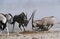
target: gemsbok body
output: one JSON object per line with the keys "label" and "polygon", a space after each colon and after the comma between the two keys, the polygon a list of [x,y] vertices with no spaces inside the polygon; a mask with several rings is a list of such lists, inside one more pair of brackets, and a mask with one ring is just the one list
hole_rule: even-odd
{"label": "gemsbok body", "polygon": [[39,29],[44,30],[49,30],[56,22],[56,18],[53,16],[48,16],[50,17],[45,17],[40,20],[35,20],[37,21],[33,22],[33,26],[35,27],[39,27]]}
{"label": "gemsbok body", "polygon": [[0,13],[0,26],[1,32],[6,28],[9,36],[9,32],[7,23],[12,23],[12,21],[11,21],[12,19],[13,21],[12,16],[10,13],[6,14]]}
{"label": "gemsbok body", "polygon": [[24,32],[25,30],[24,25],[26,28],[27,24],[27,21],[28,23],[27,17],[24,13],[23,11],[21,14],[17,15],[15,15],[13,19],[13,24],[12,22],[13,26],[13,30],[11,31],[14,31],[15,22],[19,23],[19,27],[22,31],[21,26],[24,28]]}
{"label": "gemsbok body", "polygon": [[14,31],[15,23],[15,22],[19,23],[19,27],[22,32],[21,25],[23,28],[25,32],[25,26],[26,28],[28,24],[33,15],[34,12],[35,14],[35,12],[34,10],[30,18],[28,20],[27,17],[27,13],[26,15],[23,11],[21,14],[17,15],[16,14],[13,18],[13,23],[12,21],[13,27],[12,33]]}

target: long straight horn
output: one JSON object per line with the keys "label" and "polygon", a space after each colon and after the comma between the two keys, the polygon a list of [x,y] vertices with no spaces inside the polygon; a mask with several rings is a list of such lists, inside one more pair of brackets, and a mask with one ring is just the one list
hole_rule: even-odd
{"label": "long straight horn", "polygon": [[30,18],[29,19],[27,25],[32,18],[33,18],[36,11],[37,10],[34,10]]}
{"label": "long straight horn", "polygon": [[29,22],[33,16],[34,18],[34,15],[36,11],[37,10],[34,10],[30,18],[29,17]]}
{"label": "long straight horn", "polygon": [[32,30],[34,25],[33,24],[34,17],[36,10],[34,10],[31,16],[31,18],[30,16],[28,23],[32,18]]}
{"label": "long straight horn", "polygon": [[33,24],[34,18],[34,17],[36,10],[35,10],[32,15],[32,30],[34,26]]}

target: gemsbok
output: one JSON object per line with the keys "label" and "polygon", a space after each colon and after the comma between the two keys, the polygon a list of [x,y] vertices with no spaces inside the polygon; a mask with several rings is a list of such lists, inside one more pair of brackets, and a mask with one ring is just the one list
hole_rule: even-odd
{"label": "gemsbok", "polygon": [[9,36],[9,32],[7,23],[12,23],[13,21],[12,22],[13,18],[12,20],[13,17],[10,13],[6,14],[0,13],[0,26],[1,32],[6,28]]}
{"label": "gemsbok", "polygon": [[[14,33],[15,22],[19,23],[19,27],[22,32],[21,26],[22,26],[25,32],[25,28],[23,27],[27,27],[28,24],[33,15],[30,15],[32,16],[28,19],[27,20],[27,16],[23,11],[21,14],[17,15],[16,14],[13,18],[13,23],[12,21],[13,27],[12,33],[13,31]],[[35,12],[37,10],[33,11],[35,14]],[[33,14],[34,13],[32,13],[32,14]]]}
{"label": "gemsbok", "polygon": [[46,31],[49,30],[56,22],[56,17],[52,16],[47,16],[49,17],[45,17],[39,20],[33,21],[33,27],[40,27],[37,29],[40,29],[44,31],[45,29]]}

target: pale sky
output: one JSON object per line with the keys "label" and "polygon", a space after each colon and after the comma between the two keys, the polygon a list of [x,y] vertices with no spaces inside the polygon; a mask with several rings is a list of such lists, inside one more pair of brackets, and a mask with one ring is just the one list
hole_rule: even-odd
{"label": "pale sky", "polygon": [[60,22],[60,0],[0,0],[0,12],[3,13],[12,13],[10,14],[15,15],[21,13],[22,11],[28,14],[28,17],[30,17],[32,13],[36,8],[37,10],[35,15],[35,19],[39,19],[46,16],[51,16],[51,15],[55,16]]}

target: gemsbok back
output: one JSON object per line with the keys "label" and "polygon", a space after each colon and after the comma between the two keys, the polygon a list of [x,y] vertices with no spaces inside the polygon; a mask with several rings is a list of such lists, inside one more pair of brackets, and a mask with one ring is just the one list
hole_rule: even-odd
{"label": "gemsbok back", "polygon": [[40,27],[37,29],[40,29],[44,31],[45,30],[46,31],[50,29],[56,22],[56,17],[52,16],[47,16],[49,17],[45,17],[39,20],[37,20],[33,22],[33,27]]}

